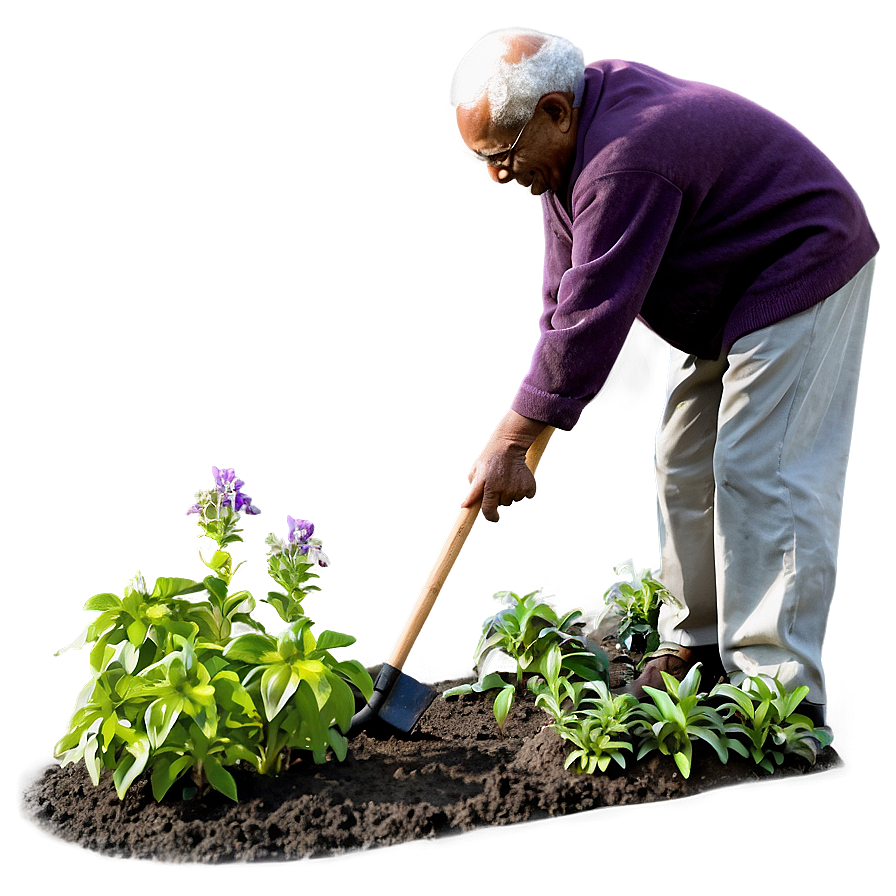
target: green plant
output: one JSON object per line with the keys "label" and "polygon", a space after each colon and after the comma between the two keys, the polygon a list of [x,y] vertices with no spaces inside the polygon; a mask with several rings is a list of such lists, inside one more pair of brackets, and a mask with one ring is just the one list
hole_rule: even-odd
{"label": "green plant", "polygon": [[604,597],[607,607],[605,613],[618,619],[618,641],[627,649],[648,653],[657,649],[661,643],[657,628],[660,610],[663,603],[675,603],[674,597],[646,568],[636,572],[632,559],[614,569],[617,574],[630,573],[631,581],[621,581],[614,584],[605,592]]}
{"label": "green plant", "polygon": [[[560,666],[567,674],[585,680],[607,680],[609,662],[605,653],[584,640],[580,621],[582,610],[574,610],[561,615],[535,591],[522,597],[513,592],[503,591],[493,596],[503,604],[503,609],[484,621],[481,635],[474,654],[474,667],[481,673],[477,682],[456,687],[445,692],[445,697],[498,689],[493,712],[501,732],[514,701],[517,687],[533,676],[545,677],[545,665],[549,657],[560,656]],[[510,682],[503,678],[501,672],[487,672],[486,659],[497,651],[509,658],[515,667],[515,680]]]}
{"label": "green plant", "polygon": [[773,773],[776,765],[781,765],[786,754],[795,754],[814,764],[818,750],[829,745],[832,741],[830,730],[816,728],[809,718],[799,713],[799,705],[809,693],[809,687],[801,686],[791,690],[786,689],[778,679],[767,675],[747,677],[740,687],[728,683],[716,685],[710,696],[728,698],[718,709],[725,721],[726,733],[736,735],[729,743],[730,747],[768,772]]}
{"label": "green plant", "polygon": [[574,767],[580,773],[594,773],[595,769],[605,772],[612,760],[625,769],[626,760],[624,751],[632,752],[633,730],[637,720],[638,701],[634,696],[626,694],[612,695],[605,680],[571,681],[561,673],[558,651],[554,647],[551,657],[545,665],[545,679],[534,682],[533,689],[536,694],[536,704],[554,718],[552,726],[561,738],[574,746],[566,758],[564,768]]}
{"label": "green plant", "polygon": [[[215,573],[199,582],[182,578],[158,578],[151,592],[139,572],[120,597],[106,592],[88,599],[84,609],[100,612],[70,647],[90,645],[91,679],[81,693],[68,729],[55,748],[62,765],[83,760],[94,785],[109,768],[120,800],[140,773],[149,772],[154,795],[158,800],[189,771],[195,788],[211,787],[237,800],[236,784],[227,767],[245,763],[264,775],[278,773],[292,750],[309,751],[315,763],[325,762],[330,748],[340,761],[347,754],[345,737],[354,709],[353,685],[366,700],[374,689],[369,675],[358,661],[336,661],[329,651],[354,644],[354,637],[326,630],[315,639],[312,620],[302,610],[302,599],[316,586],[301,587],[317,575],[309,570],[329,564],[310,523],[288,517],[289,535],[285,541],[269,535],[268,572],[286,593],[272,592],[269,602],[289,626],[275,639],[251,615],[256,603],[248,591],[229,592],[235,569],[225,546],[241,541],[240,516],[258,514],[232,470],[213,469],[216,489],[199,492],[188,513],[198,514],[201,532],[215,541],[217,548],[205,565]],[[239,623],[250,630],[239,635],[233,631]]]}
{"label": "green plant", "polygon": [[706,694],[699,691],[701,663],[696,663],[681,682],[665,672],[661,673],[666,690],[644,686],[645,691],[653,702],[642,701],[638,710],[638,722],[634,731],[640,738],[637,760],[654,750],[671,756],[684,777],[689,777],[692,763],[693,741],[698,739],[710,744],[723,763],[727,762],[730,740],[727,736],[723,719],[718,711],[705,703]]}

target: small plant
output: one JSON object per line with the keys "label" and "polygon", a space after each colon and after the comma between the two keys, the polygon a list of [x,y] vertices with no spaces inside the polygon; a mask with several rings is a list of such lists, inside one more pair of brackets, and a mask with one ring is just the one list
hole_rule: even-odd
{"label": "small plant", "polygon": [[547,665],[545,679],[535,683],[536,704],[554,718],[552,726],[562,739],[572,744],[573,748],[567,756],[564,767],[574,766],[577,772],[592,774],[597,769],[604,773],[612,760],[625,769],[626,759],[624,751],[632,752],[633,730],[637,720],[638,700],[628,694],[612,695],[606,683],[601,680],[572,682],[561,674],[559,656],[554,656]]}
{"label": "small plant", "polygon": [[629,572],[632,581],[618,581],[606,591],[604,597],[606,607],[603,614],[604,618],[617,620],[618,633],[616,638],[627,649],[647,654],[660,646],[660,637],[657,628],[660,610],[663,603],[675,603],[674,597],[646,568],[636,572],[633,561],[629,560],[614,569],[617,575]]}
{"label": "small plant", "polygon": [[666,687],[665,691],[650,687],[643,687],[653,703],[643,701],[639,708],[639,722],[634,731],[641,738],[637,760],[655,750],[672,757],[683,776],[689,778],[692,762],[693,741],[698,739],[710,744],[723,763],[727,763],[730,740],[726,734],[724,722],[719,712],[704,702],[705,695],[699,691],[701,663],[696,663],[680,683],[665,671],[661,674]]}
{"label": "small plant", "polygon": [[716,685],[710,696],[727,698],[727,702],[718,708],[725,720],[726,732],[735,736],[729,743],[730,747],[768,772],[773,773],[776,765],[781,765],[787,753],[795,754],[814,764],[819,749],[831,745],[832,736],[829,730],[816,728],[810,719],[798,712],[799,705],[810,692],[804,685],[788,691],[777,678],[765,675],[747,677],[740,687],[725,683]]}
{"label": "small plant", "polygon": [[[509,591],[495,593],[494,598],[503,604],[504,608],[484,621],[482,633],[474,654],[474,667],[480,671],[479,681],[448,690],[442,695],[446,697],[498,689],[494,705],[495,718],[502,733],[506,719],[513,704],[517,687],[533,676],[545,677],[545,663],[555,656],[560,656],[560,666],[567,674],[585,680],[597,679],[606,681],[609,662],[604,652],[588,644],[582,634],[580,619],[582,610],[574,610],[560,616],[550,605],[541,599],[540,592],[532,592],[522,597]],[[506,656],[515,667],[515,682],[509,682],[498,672],[487,672],[486,659],[496,652]]]}
{"label": "small plant", "polygon": [[[140,773],[150,772],[153,794],[158,801],[189,770],[193,784],[184,793],[210,787],[236,800],[236,784],[227,767],[244,762],[262,774],[277,774],[292,750],[308,751],[316,764],[326,761],[329,749],[340,760],[346,756],[345,738],[355,707],[351,684],[368,700],[374,687],[364,667],[356,661],[336,661],[329,651],[355,643],[352,636],[324,630],[316,639],[301,603],[314,586],[304,584],[317,575],[310,570],[329,564],[310,523],[288,517],[288,539],[269,536],[268,572],[285,592],[270,592],[268,601],[289,626],[275,638],[251,615],[256,603],[249,591],[229,591],[236,569],[226,547],[241,540],[240,516],[259,514],[233,470],[212,468],[216,488],[199,492],[188,514],[197,514],[201,533],[215,541],[216,551],[204,563],[213,573],[200,582],[183,578],[158,578],[151,591],[140,573],[126,587],[122,598],[110,593],[94,595],[84,609],[100,612],[70,647],[90,645],[91,679],[80,695],[68,731],[55,747],[62,765],[83,760],[93,783],[98,785],[103,769],[110,770],[120,800]],[[250,631],[236,635],[233,627],[240,624]]]}

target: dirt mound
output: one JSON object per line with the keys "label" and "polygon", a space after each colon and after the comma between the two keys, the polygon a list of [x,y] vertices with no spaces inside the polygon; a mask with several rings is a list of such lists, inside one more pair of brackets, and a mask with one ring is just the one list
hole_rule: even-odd
{"label": "dirt mound", "polygon": [[[59,837],[103,854],[177,862],[213,863],[322,856],[470,830],[479,826],[508,824],[602,807],[676,798],[727,785],[768,778],[766,774],[736,755],[724,766],[710,749],[695,745],[692,777],[683,779],[670,758],[652,754],[624,771],[612,765],[606,774],[582,775],[563,769],[564,745],[552,730],[544,727],[549,719],[524,692],[519,694],[501,737],[492,715],[490,695],[469,695],[448,700],[437,698],[411,735],[398,737],[381,731],[354,736],[345,762],[297,762],[276,779],[236,770],[239,804],[214,791],[183,801],[176,785],[160,804],[153,799],[148,779],[140,778],[119,802],[109,774],[94,788],[83,765],[48,768],[25,794],[25,811],[35,822]],[[774,773],[776,778],[822,771],[841,763],[833,748],[825,749],[814,766],[794,757]],[[439,682],[440,691],[460,682]]]}

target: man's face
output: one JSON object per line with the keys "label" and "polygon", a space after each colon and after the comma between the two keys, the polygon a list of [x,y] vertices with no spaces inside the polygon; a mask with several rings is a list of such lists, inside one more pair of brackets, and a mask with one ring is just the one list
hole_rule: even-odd
{"label": "man's face", "polygon": [[570,172],[575,155],[575,137],[577,114],[564,94],[550,94],[540,101],[532,117],[522,128],[511,133],[495,127],[490,120],[487,98],[475,107],[457,109],[458,128],[466,146],[486,163],[489,174],[497,183],[508,183],[514,180],[522,186],[530,189],[533,195],[539,195],[549,190],[559,192],[565,184]]}

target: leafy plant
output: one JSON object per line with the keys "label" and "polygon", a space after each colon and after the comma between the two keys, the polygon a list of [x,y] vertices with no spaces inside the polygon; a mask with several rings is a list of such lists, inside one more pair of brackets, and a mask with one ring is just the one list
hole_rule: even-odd
{"label": "leafy plant", "polygon": [[[498,689],[493,712],[501,732],[514,701],[517,687],[533,676],[545,677],[545,664],[558,655],[561,668],[569,675],[585,680],[597,679],[606,681],[609,663],[606,653],[588,643],[582,635],[581,610],[573,610],[561,615],[535,591],[522,597],[513,592],[503,591],[493,596],[503,604],[503,609],[484,621],[481,635],[474,654],[474,667],[480,670],[479,681],[447,690],[443,696],[447,697]],[[498,672],[487,671],[486,659],[497,652],[510,659],[515,668],[515,681],[510,683]]]}
{"label": "leafy plant", "polygon": [[728,698],[718,709],[725,720],[726,731],[736,737],[729,742],[730,747],[768,772],[773,773],[776,765],[781,765],[787,753],[798,755],[814,764],[819,749],[831,745],[832,736],[829,730],[815,727],[811,720],[798,712],[799,705],[810,692],[804,685],[788,691],[777,678],[765,675],[747,677],[740,687],[725,683],[716,685],[710,696]]}
{"label": "leafy plant", "polygon": [[[277,774],[292,750],[308,751],[317,764],[326,761],[329,749],[340,760],[346,756],[346,734],[354,711],[353,686],[368,700],[374,687],[367,671],[356,661],[337,661],[329,651],[355,643],[352,636],[324,630],[316,639],[301,602],[314,587],[304,583],[317,576],[310,569],[329,564],[310,523],[288,519],[289,533],[285,541],[269,535],[268,572],[286,593],[272,592],[268,601],[289,626],[275,639],[251,615],[256,603],[248,591],[229,592],[236,569],[225,546],[241,541],[240,517],[259,514],[232,471],[212,467],[216,488],[199,492],[188,513],[198,514],[201,532],[215,541],[217,550],[203,563],[214,572],[200,582],[182,578],[158,578],[150,592],[140,573],[125,588],[123,597],[104,592],[89,599],[84,608],[99,613],[70,647],[90,645],[91,679],[80,695],[68,731],[55,747],[62,765],[83,760],[94,785],[109,768],[120,800],[140,773],[149,772],[157,801],[189,771],[195,787],[211,787],[237,800],[236,784],[227,767],[243,762],[263,774]],[[236,635],[234,627],[240,624],[249,631]]]}
{"label": "leafy plant", "polygon": [[636,572],[632,559],[614,569],[617,574],[630,573],[631,581],[620,581],[611,586],[604,594],[606,606],[604,615],[618,621],[618,640],[627,649],[647,653],[656,650],[660,644],[660,637],[657,628],[660,610],[663,603],[676,602],[669,592],[646,568]]}
{"label": "leafy plant", "polygon": [[[552,726],[562,739],[572,744],[573,748],[568,754],[564,766],[583,773],[594,773],[595,769],[605,772],[612,760],[625,769],[626,759],[624,751],[632,752],[633,729],[637,721],[638,700],[633,696],[626,694],[612,695],[605,680],[571,681],[561,674],[559,656],[553,655],[545,665],[545,679],[535,683],[536,704],[554,718]],[[555,647],[551,654],[559,653]]]}
{"label": "leafy plant", "polygon": [[692,763],[693,741],[698,739],[710,744],[723,763],[727,762],[730,740],[726,734],[724,722],[718,711],[705,703],[706,694],[699,692],[701,663],[696,663],[681,682],[665,672],[661,672],[666,691],[646,686],[644,690],[653,702],[643,701],[638,708],[639,719],[634,732],[641,738],[637,760],[654,750],[671,756],[684,777],[689,777]]}

